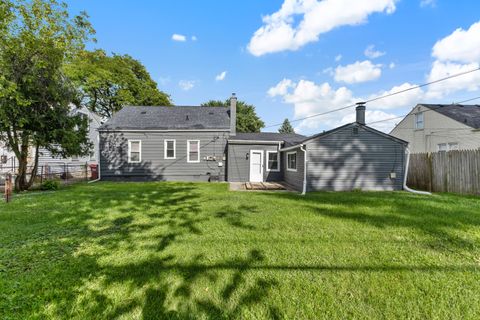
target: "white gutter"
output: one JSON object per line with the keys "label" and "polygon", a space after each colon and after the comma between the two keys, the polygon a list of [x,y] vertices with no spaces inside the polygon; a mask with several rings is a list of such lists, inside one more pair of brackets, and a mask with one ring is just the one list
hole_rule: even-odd
{"label": "white gutter", "polygon": [[404,174],[403,189],[409,192],[417,194],[426,195],[431,195],[431,193],[429,192],[424,191],[420,191],[412,189],[407,186],[407,179],[409,166],[410,154],[408,147],[407,147],[405,152],[406,152],[407,155],[406,166]]}
{"label": "white gutter", "polygon": [[230,143],[239,144],[280,144],[284,142],[282,141],[277,141],[259,140],[244,140],[228,139],[229,144]]}
{"label": "white gutter", "polygon": [[304,144],[303,144],[301,145],[300,146],[300,150],[304,152],[304,169],[303,186],[301,195],[305,195],[306,194],[307,178],[307,151]]}
{"label": "white gutter", "polygon": [[303,144],[298,144],[290,147],[284,148],[283,148],[278,151],[281,151],[282,152],[291,150],[301,148]]}

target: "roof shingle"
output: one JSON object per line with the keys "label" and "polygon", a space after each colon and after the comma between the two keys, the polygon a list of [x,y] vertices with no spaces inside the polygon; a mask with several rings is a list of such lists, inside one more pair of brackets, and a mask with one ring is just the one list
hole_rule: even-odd
{"label": "roof shingle", "polygon": [[128,106],[123,108],[118,112],[101,127],[100,130],[116,130],[120,129],[127,130],[146,130],[150,129],[163,130],[182,130],[217,129],[222,130],[230,128],[230,121],[229,108],[223,107],[180,106]]}
{"label": "roof shingle", "polygon": [[437,112],[452,119],[462,123],[475,129],[480,129],[480,105],[457,105],[435,104],[421,104],[421,105]]}

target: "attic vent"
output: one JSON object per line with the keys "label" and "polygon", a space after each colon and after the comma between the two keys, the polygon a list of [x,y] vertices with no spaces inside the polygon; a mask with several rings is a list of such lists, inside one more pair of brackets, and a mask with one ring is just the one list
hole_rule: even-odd
{"label": "attic vent", "polygon": [[359,129],[358,131],[358,127],[353,127],[352,130],[352,134],[354,135],[358,135]]}
{"label": "attic vent", "polygon": [[146,114],[147,112],[146,111],[142,111],[141,114]]}

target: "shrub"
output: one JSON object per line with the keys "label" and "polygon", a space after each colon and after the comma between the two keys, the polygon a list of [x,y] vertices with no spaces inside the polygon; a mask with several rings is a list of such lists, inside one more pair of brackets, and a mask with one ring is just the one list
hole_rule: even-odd
{"label": "shrub", "polygon": [[43,182],[40,187],[41,190],[58,190],[60,186],[59,182],[54,180],[47,180]]}

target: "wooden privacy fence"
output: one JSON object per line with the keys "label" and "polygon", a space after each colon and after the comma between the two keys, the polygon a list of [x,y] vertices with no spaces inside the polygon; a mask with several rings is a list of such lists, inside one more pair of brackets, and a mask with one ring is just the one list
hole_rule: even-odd
{"label": "wooden privacy fence", "polygon": [[450,192],[464,194],[480,194],[480,150],[463,150],[457,151],[411,154],[409,169],[407,180],[408,186],[415,189],[431,191],[432,192]]}

